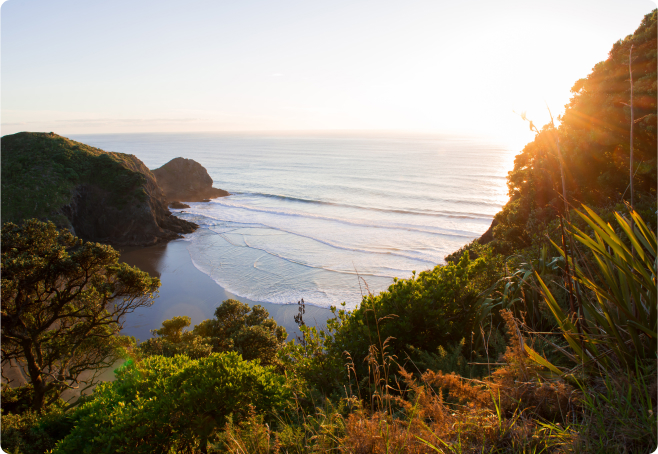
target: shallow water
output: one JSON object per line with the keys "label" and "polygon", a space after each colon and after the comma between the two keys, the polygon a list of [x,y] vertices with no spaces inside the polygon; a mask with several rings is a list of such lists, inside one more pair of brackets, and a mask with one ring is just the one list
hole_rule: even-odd
{"label": "shallow water", "polygon": [[207,169],[216,186],[233,194],[207,203],[190,203],[190,209],[175,210],[180,217],[198,223],[202,228],[187,237],[188,250],[196,267],[230,292],[255,301],[289,304],[303,298],[309,304],[326,307],[344,302],[351,308],[360,302],[363,293],[385,290],[395,277],[404,278],[442,263],[445,256],[485,232],[494,216],[507,200],[505,178],[513,163],[513,152],[506,147],[487,140],[453,136],[434,136],[314,135],[189,133],[185,134],[128,134],[71,136],[76,140],[107,150],[134,154],[152,170],[179,156],[196,160]]}

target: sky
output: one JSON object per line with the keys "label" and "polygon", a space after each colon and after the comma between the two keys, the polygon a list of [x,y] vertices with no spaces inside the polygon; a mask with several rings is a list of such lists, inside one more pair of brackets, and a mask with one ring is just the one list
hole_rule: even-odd
{"label": "sky", "polygon": [[130,0],[6,0],[0,8],[1,69],[0,90],[2,135],[23,131],[52,131],[61,135],[100,133],[222,131],[306,131],[355,130],[492,135],[516,144],[526,143],[533,136],[517,114],[523,111],[540,126],[548,121],[547,104],[555,115],[562,113],[574,82],[586,76],[597,62],[605,60],[614,42],[632,33],[656,4],[646,0],[491,1],[353,0],[310,1]]}

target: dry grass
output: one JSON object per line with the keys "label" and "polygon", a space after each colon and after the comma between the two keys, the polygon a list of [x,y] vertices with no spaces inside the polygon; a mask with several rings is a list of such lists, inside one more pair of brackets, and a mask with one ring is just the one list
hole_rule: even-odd
{"label": "dry grass", "polygon": [[538,366],[528,360],[521,346],[525,341],[516,327],[516,322],[509,312],[505,316],[512,341],[501,361],[508,363],[483,381],[467,379],[452,373],[427,371],[417,378],[402,368],[399,372],[407,389],[402,395],[391,397],[396,409],[393,413],[381,411],[369,414],[362,409],[348,415],[346,423],[346,434],[341,443],[341,452],[357,454],[402,453],[474,453],[491,452],[502,453],[565,452],[578,435],[565,424],[578,408],[579,392],[564,382],[543,380],[537,370]]}
{"label": "dry grass", "polygon": [[[528,360],[521,346],[525,342],[511,313],[505,313],[508,333],[514,333],[507,351],[500,360],[507,364],[483,381],[464,378],[456,374],[429,370],[417,376],[402,368],[397,371],[401,381],[395,393],[389,392],[382,372],[389,364],[371,364],[371,383],[375,385],[374,397],[378,404],[365,406],[353,398],[343,400],[348,411],[342,413],[334,407],[326,406],[294,424],[281,421],[276,431],[264,423],[261,416],[253,415],[240,425],[227,424],[217,451],[237,454],[250,453],[310,453],[381,454],[408,453],[413,454],[436,453],[552,453],[570,452],[579,434],[566,424],[579,410],[580,391],[561,381],[548,381],[541,378],[537,365]],[[383,363],[387,356],[378,354]]]}

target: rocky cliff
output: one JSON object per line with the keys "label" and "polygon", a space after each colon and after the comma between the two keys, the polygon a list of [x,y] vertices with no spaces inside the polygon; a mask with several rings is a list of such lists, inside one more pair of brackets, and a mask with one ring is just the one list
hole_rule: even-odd
{"label": "rocky cliff", "polygon": [[213,181],[204,167],[194,160],[179,157],[170,161],[161,167],[151,171],[156,179],[158,184],[162,189],[168,202],[199,202],[214,198],[231,195],[226,191],[212,187]]}
{"label": "rocky cliff", "polygon": [[154,176],[139,159],[132,155],[108,152],[50,133],[22,133],[1,137],[2,185],[2,222],[19,222],[26,218],[51,219],[56,225],[70,229],[78,236],[86,240],[107,243],[117,246],[143,246],[180,237],[180,233],[193,232],[198,226],[173,216],[167,207],[166,199]]}

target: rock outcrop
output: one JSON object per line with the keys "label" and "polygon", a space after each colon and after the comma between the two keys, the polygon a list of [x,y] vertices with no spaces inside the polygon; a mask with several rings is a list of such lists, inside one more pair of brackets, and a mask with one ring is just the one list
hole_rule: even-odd
{"label": "rock outcrop", "polygon": [[152,171],[156,179],[158,184],[164,192],[166,198],[169,203],[176,201],[181,202],[202,202],[214,198],[231,195],[226,191],[212,187],[213,181],[204,167],[194,160],[179,157],[170,161],[161,167]]}
{"label": "rock outcrop", "polygon": [[108,152],[50,133],[29,133],[25,132],[2,137],[2,221],[19,222],[24,219],[33,218],[53,221],[58,227],[71,229],[77,236],[86,240],[106,243],[116,246],[143,246],[178,238],[180,234],[193,232],[199,226],[173,216],[167,207],[167,201],[154,176],[139,159],[132,155]]}

